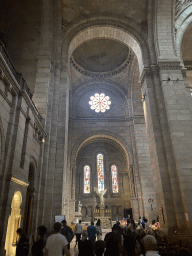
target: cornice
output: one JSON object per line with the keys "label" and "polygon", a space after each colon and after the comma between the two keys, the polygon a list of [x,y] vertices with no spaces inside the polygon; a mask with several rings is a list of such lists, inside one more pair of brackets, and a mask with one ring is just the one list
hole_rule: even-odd
{"label": "cornice", "polygon": [[26,182],[12,176],[11,179],[11,181],[17,184],[22,186],[27,187],[29,186],[29,183]]}
{"label": "cornice", "polygon": [[157,65],[160,71],[161,70],[181,70],[182,68],[180,61],[176,61],[178,60],[174,61],[159,61],[157,64]]}

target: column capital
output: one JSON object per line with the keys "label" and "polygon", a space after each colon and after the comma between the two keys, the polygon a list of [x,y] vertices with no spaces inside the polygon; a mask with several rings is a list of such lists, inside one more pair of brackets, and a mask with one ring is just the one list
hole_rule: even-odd
{"label": "column capital", "polygon": [[157,64],[158,67],[160,71],[163,70],[180,70],[182,69],[181,62],[177,60],[163,61],[165,60],[159,60]]}

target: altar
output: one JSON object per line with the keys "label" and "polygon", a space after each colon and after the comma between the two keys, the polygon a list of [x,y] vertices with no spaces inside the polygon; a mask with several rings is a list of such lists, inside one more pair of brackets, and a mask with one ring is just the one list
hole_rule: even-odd
{"label": "altar", "polygon": [[100,208],[98,209],[94,209],[93,212],[93,220],[95,221],[99,219],[101,220],[101,224],[103,229],[111,229],[112,227],[112,217],[111,210],[109,209],[104,210],[106,209],[104,208]]}
{"label": "altar", "polygon": [[105,197],[103,197],[107,190],[103,190],[99,192],[97,188],[94,189],[97,195],[99,196],[100,200],[100,204],[98,209],[94,209],[93,212],[93,220],[95,221],[99,219],[100,219],[101,223],[103,229],[111,229],[112,227],[112,216],[111,209],[105,209],[104,198]]}

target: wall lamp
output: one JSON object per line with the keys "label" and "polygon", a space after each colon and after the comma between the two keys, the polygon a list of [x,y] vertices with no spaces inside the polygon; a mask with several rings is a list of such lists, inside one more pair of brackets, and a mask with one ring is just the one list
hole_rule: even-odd
{"label": "wall lamp", "polygon": [[142,97],[142,101],[145,101],[145,97],[147,96],[146,92],[145,92]]}

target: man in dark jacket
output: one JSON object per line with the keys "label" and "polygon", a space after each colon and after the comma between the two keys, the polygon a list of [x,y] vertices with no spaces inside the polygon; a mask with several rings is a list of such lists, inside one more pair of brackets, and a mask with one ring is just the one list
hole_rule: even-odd
{"label": "man in dark jacket", "polygon": [[67,227],[67,223],[66,220],[62,220],[61,225],[62,223],[62,228],[60,232],[60,233],[66,237],[68,242],[68,249],[70,249],[70,244],[74,236],[73,233],[72,229],[68,226]]}

